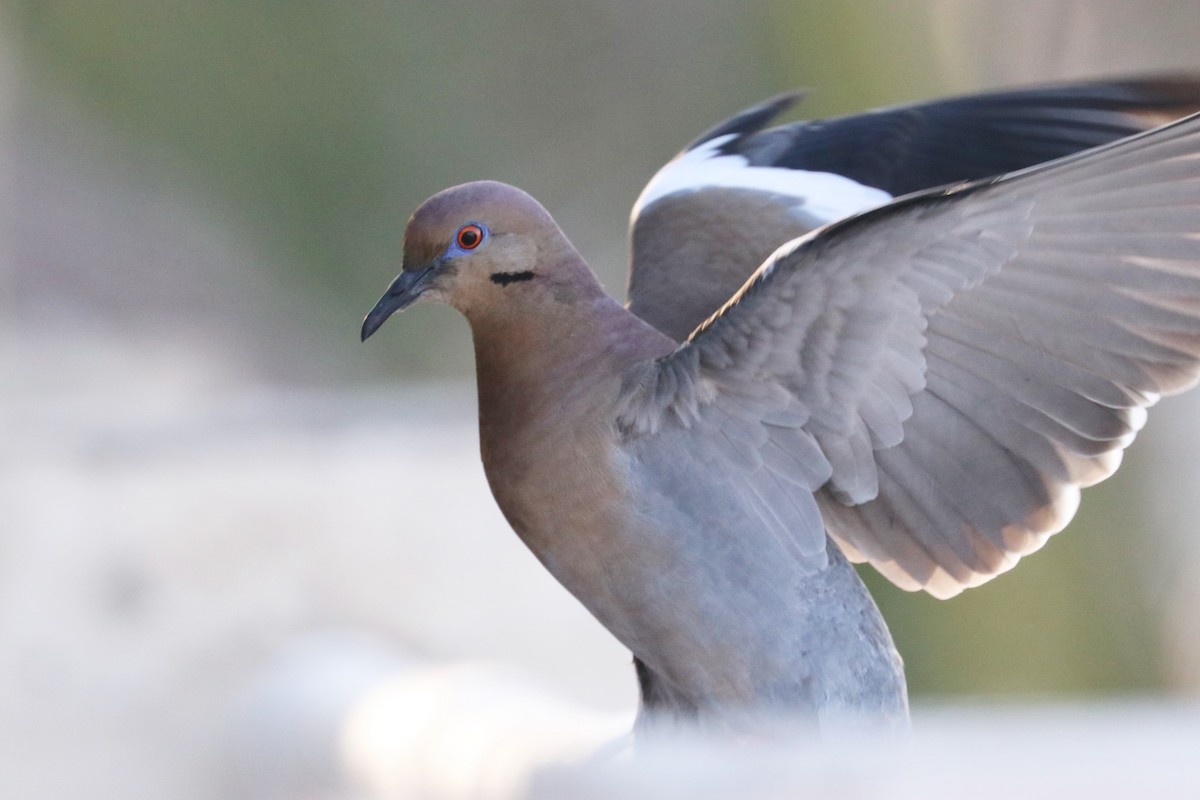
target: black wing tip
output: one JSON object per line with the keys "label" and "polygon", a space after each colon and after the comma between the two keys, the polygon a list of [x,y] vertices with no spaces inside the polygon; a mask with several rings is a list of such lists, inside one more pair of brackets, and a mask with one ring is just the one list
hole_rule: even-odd
{"label": "black wing tip", "polygon": [[1124,89],[1134,93],[1144,94],[1151,98],[1177,96],[1191,97],[1200,87],[1200,73],[1183,71],[1147,71],[1147,72],[1118,75],[1103,75],[1075,80],[1054,81],[1045,85],[1047,89],[1065,89],[1089,87],[1101,88]]}
{"label": "black wing tip", "polygon": [[788,109],[795,105],[808,94],[808,90],[797,90],[777,95],[760,103],[746,109],[708,129],[694,140],[685,149],[685,153],[715,138],[730,135],[745,135],[761,130],[772,120]]}
{"label": "black wing tip", "polygon": [[1149,72],[1140,74],[1104,76],[998,87],[981,91],[922,101],[908,107],[917,109],[942,107],[1016,104],[1025,106],[1043,104],[1055,108],[1085,107],[1133,113],[1193,108],[1200,108],[1200,73],[1176,72]]}
{"label": "black wing tip", "polygon": [[1149,111],[1179,109],[1200,109],[1200,73],[1170,72],[1168,73],[1151,73],[1119,79],[1101,80],[1094,83],[1100,87],[1108,87],[1129,92],[1133,111]]}
{"label": "black wing tip", "polygon": [[[889,106],[877,110],[919,109],[928,106],[948,106],[962,103],[974,104],[1010,101],[1028,103],[1040,94],[1044,102],[1055,106],[1075,104],[1102,107],[1130,113],[1174,112],[1181,115],[1200,109],[1200,73],[1181,71],[1159,71],[1140,74],[1056,81],[1039,84],[1018,85],[918,102],[904,106]],[[774,119],[806,97],[810,90],[800,89],[779,94],[744,110],[713,126],[689,143],[684,153],[716,138],[729,135],[744,136],[761,131]]]}

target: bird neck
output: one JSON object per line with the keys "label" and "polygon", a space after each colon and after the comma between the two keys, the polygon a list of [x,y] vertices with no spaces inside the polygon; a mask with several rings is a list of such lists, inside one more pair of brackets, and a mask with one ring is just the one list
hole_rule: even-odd
{"label": "bird neck", "polygon": [[[595,401],[614,400],[621,378],[631,364],[667,354],[677,345],[610,298],[581,261],[582,270],[565,280],[549,279],[538,285],[523,284],[513,295],[514,303],[469,317],[474,340],[480,406],[489,416],[513,424],[545,404],[561,406],[576,396],[591,396]],[[611,398],[605,397],[602,388],[607,380],[612,383]]]}

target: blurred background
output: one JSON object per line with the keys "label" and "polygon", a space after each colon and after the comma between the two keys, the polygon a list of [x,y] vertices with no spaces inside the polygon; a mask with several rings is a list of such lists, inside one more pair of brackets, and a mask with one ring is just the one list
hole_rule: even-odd
{"label": "blurred background", "polygon": [[[404,220],[426,195],[461,181],[490,177],[523,186],[549,208],[612,293],[623,293],[628,209],[650,175],[702,129],[765,96],[803,86],[814,90],[797,113],[813,117],[1010,84],[1199,68],[1200,7],[1193,2],[872,0],[841,4],[796,0],[389,2],[198,3],[175,0],[10,0],[0,13],[0,796],[153,798],[419,796],[419,791],[363,778],[370,743],[403,736],[377,719],[347,739],[345,719],[388,676],[445,665],[482,694],[510,679],[536,699],[511,706],[514,720],[534,713],[562,746],[561,719],[585,720],[588,732],[627,728],[637,697],[628,655],[536,564],[494,510],[477,457],[470,341],[466,324],[447,308],[419,307],[360,346],[358,323],[398,269]],[[1086,494],[1076,522],[1013,572],[947,603],[900,592],[867,574],[907,664],[917,727],[948,701],[984,706],[1142,698],[1180,706],[1200,690],[1200,539],[1193,530],[1200,507],[1200,394],[1163,401],[1115,478]]]}

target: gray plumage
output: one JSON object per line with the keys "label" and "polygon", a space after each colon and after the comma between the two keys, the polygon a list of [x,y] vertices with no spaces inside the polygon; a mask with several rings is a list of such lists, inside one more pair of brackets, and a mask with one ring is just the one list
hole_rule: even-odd
{"label": "gray plumage", "polygon": [[483,461],[491,487],[509,522],[540,560],[637,658],[646,707],[659,718],[684,717],[723,727],[754,729],[777,714],[798,715],[825,727],[851,721],[903,728],[908,716],[902,664],[874,604],[847,559],[870,562],[896,584],[946,598],[1008,569],[1071,519],[1082,487],[1110,476],[1158,396],[1192,386],[1200,370],[1200,120],[1195,117],[1094,150],[998,178],[915,194],[817,229],[776,249],[732,298],[680,343],[608,298],[548,213],[521,190],[493,182],[466,184],[435,195],[413,215],[405,235],[404,270],[364,322],[364,339],[392,313],[421,298],[449,303],[468,317],[475,342]]}

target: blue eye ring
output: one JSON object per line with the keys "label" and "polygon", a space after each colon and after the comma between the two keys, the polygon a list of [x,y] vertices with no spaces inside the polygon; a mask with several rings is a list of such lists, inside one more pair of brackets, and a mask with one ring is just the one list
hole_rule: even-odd
{"label": "blue eye ring", "polygon": [[459,228],[454,239],[456,246],[463,251],[470,251],[476,249],[483,241],[485,237],[485,231],[480,225],[473,223],[468,223]]}

